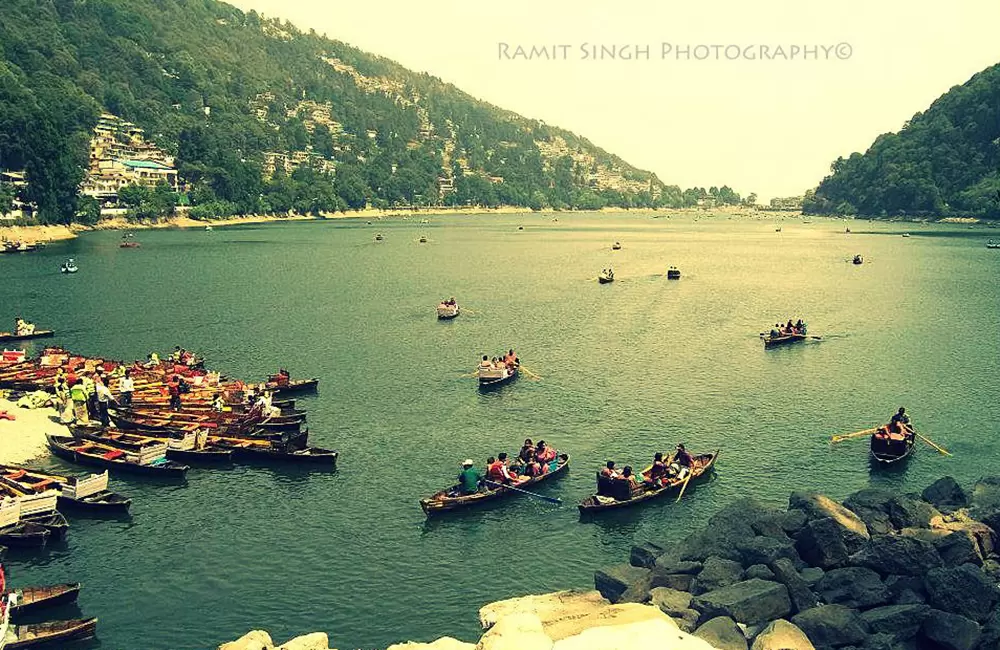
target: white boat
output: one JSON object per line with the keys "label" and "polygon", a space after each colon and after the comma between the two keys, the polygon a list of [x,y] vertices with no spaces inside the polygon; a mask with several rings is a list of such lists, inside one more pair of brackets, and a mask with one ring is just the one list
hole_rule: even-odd
{"label": "white boat", "polygon": [[376,242],[380,242],[384,240],[384,236],[380,233],[376,233],[374,237],[374,241]]}
{"label": "white boat", "polygon": [[907,238],[911,236],[910,235],[909,233],[903,233],[902,236],[903,237]]}
{"label": "white boat", "polygon": [[612,250],[620,250],[622,247],[620,243],[616,241],[612,246]]}
{"label": "white boat", "polygon": [[64,262],[60,268],[61,273],[75,273],[79,270],[77,266],[72,258],[71,258]]}
{"label": "white boat", "polygon": [[502,363],[499,367],[493,366],[489,368],[479,367],[477,372],[480,387],[494,386],[505,383],[515,378],[518,373],[518,366],[510,367]]}
{"label": "white boat", "polygon": [[989,240],[985,246],[989,249],[1000,249],[1000,242],[996,242],[993,240]]}
{"label": "white boat", "polygon": [[214,228],[210,225],[206,225],[205,227],[205,231],[212,231],[213,229]]}
{"label": "white boat", "polygon": [[437,307],[437,315],[438,319],[451,319],[456,317],[460,314],[460,309],[457,303],[453,301],[442,301]]}
{"label": "white boat", "polygon": [[427,237],[422,235],[419,239],[419,243],[427,243]]}
{"label": "white boat", "polygon": [[612,270],[608,269],[601,272],[598,277],[598,283],[609,283],[614,281],[614,275]]}

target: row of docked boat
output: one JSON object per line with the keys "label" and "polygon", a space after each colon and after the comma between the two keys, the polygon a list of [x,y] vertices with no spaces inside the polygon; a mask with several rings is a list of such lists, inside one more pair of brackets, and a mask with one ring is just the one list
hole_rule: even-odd
{"label": "row of docked boat", "polygon": [[0,650],[27,648],[43,645],[53,648],[55,643],[92,638],[96,630],[97,618],[92,618],[48,621],[31,623],[22,621],[27,616],[35,617],[38,611],[75,602],[81,588],[81,583],[71,583],[43,586],[35,586],[7,589],[2,568],[0,568]]}
{"label": "row of docked boat", "polygon": [[[720,451],[694,455],[689,470],[682,475],[655,480],[650,479],[651,468],[642,471],[642,481],[631,479],[627,476],[606,477],[597,473],[598,491],[577,505],[581,514],[590,514],[607,510],[615,510],[633,506],[672,494],[680,496],[690,483],[706,478],[713,472]],[[561,503],[560,499],[534,493],[530,490],[539,484],[565,474],[569,467],[570,455],[561,452],[546,471],[534,476],[514,474],[510,482],[502,482],[485,479],[480,482],[479,490],[469,493],[463,493],[461,484],[451,486],[420,500],[420,505],[425,514],[429,516],[466,509],[508,496],[520,494],[539,498],[554,503]]]}

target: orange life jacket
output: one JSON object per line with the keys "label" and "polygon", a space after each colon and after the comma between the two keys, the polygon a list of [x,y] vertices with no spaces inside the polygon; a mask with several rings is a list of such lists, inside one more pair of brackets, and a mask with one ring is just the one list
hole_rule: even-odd
{"label": "orange life jacket", "polygon": [[496,461],[488,466],[487,476],[492,480],[498,482],[502,482],[505,478],[503,474],[503,463],[500,461]]}

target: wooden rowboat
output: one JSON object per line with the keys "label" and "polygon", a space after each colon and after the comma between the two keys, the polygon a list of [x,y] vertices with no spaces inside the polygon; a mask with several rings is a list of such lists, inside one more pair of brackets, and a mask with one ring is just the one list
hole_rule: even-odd
{"label": "wooden rowboat", "polygon": [[284,384],[268,381],[265,387],[272,392],[274,396],[282,396],[307,391],[316,390],[319,382],[318,378],[310,379],[298,379],[290,380]]}
{"label": "wooden rowboat", "polygon": [[173,438],[156,438],[128,432],[113,428],[102,429],[93,427],[74,426],[69,428],[75,437],[97,442],[121,449],[136,452],[151,444],[167,443],[166,457],[172,460],[199,463],[231,463],[232,455],[229,450],[216,448],[206,444],[198,446],[198,433],[192,433],[181,439]]}
{"label": "wooden rowboat", "polygon": [[886,427],[879,427],[874,434],[870,436],[870,458],[878,466],[888,466],[905,460],[913,453],[915,438],[915,433],[903,434],[889,433]]}
{"label": "wooden rowboat", "polygon": [[2,596],[6,597],[12,594],[16,594],[16,605],[12,606],[11,611],[12,618],[47,607],[60,605],[76,601],[81,587],[81,583],[68,583],[46,586],[23,587],[5,592]]}
{"label": "wooden rowboat", "polygon": [[603,284],[606,283],[610,283],[614,281],[614,274],[612,273],[602,271],[598,278],[598,282]]}
{"label": "wooden rowboat", "polygon": [[0,342],[19,340],[24,340],[49,337],[54,336],[54,331],[50,330],[36,330],[29,334],[19,334],[7,332],[0,332]]}
{"label": "wooden rowboat", "polygon": [[131,504],[131,500],[121,495],[108,490],[108,471],[98,474],[92,474],[86,477],[66,477],[10,465],[0,465],[0,483],[17,486],[27,492],[40,493],[53,488],[59,490],[58,504],[60,508],[118,513],[127,512]]}
{"label": "wooden rowboat", "polygon": [[[679,493],[686,479],[671,479],[660,488],[650,489],[643,485],[638,492],[624,495],[625,498],[617,498],[600,494],[589,497],[577,506],[581,513],[589,513],[599,511],[629,507],[647,501],[673,493]],[[694,482],[706,475],[712,470],[720,452],[719,449],[715,452],[695,455],[689,482]],[[601,481],[603,477],[598,474],[598,480]]]}
{"label": "wooden rowboat", "polygon": [[791,334],[789,335],[780,335],[777,337],[772,337],[768,335],[762,335],[763,344],[765,349],[803,341],[807,339],[809,335],[803,334]]}
{"label": "wooden rowboat", "polygon": [[80,639],[86,639],[94,636],[98,618],[88,619],[74,619],[22,625],[11,625],[8,630],[2,646],[6,650],[12,650],[31,647],[37,645]]}
{"label": "wooden rowboat", "polygon": [[69,461],[93,465],[126,472],[151,476],[182,478],[190,467],[165,458],[167,444],[145,446],[142,451],[137,453],[130,453],[105,444],[89,441],[82,441],[70,436],[59,436],[47,434],[49,446],[54,454]]}
{"label": "wooden rowboat", "polygon": [[518,376],[519,366],[515,365],[511,367],[503,365],[498,368],[478,368],[477,372],[480,388],[485,389],[499,386],[513,380]]}
{"label": "wooden rowboat", "polygon": [[50,536],[49,530],[43,526],[35,523],[23,521],[0,529],[0,544],[10,547],[40,547],[45,545]]}
{"label": "wooden rowboat", "polygon": [[[458,496],[448,496],[448,489],[436,493],[432,496],[421,500],[420,504],[425,514],[429,515],[461,509],[497,499],[503,496],[517,492],[502,486],[473,494]],[[530,478],[513,486],[520,489],[524,489],[548,479],[562,474],[568,469],[570,458],[568,454],[560,454],[557,459],[557,467],[542,475]]]}

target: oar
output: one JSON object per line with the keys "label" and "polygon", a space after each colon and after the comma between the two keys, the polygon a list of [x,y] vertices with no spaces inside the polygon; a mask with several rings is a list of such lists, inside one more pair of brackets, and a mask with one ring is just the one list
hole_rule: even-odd
{"label": "oar", "polygon": [[922,435],[918,433],[914,432],[916,436],[935,449],[943,455],[952,456],[950,452],[934,443],[934,442]]}
{"label": "oar", "polygon": [[499,487],[503,487],[510,490],[531,496],[553,503],[561,505],[561,499],[546,496],[535,493],[512,486],[491,481],[485,480],[484,483]]}
{"label": "oar", "polygon": [[527,368],[520,364],[519,370],[523,371],[528,377],[540,381],[541,377],[531,371]]}
{"label": "oar", "polygon": [[470,373],[463,374],[459,377],[464,378],[468,378],[477,377],[478,375],[478,368],[477,370]]}
{"label": "oar", "polygon": [[675,502],[675,503],[680,501],[689,482],[693,474],[693,471],[690,467],[687,475],[682,486],[682,488]]}
{"label": "oar", "polygon": [[878,427],[874,427],[872,428],[847,434],[835,435],[831,437],[831,443],[836,443],[843,440],[871,435],[876,431]]}

